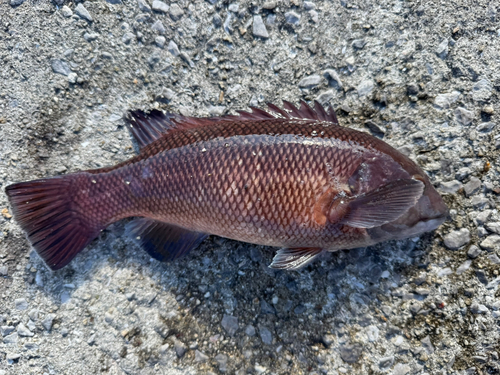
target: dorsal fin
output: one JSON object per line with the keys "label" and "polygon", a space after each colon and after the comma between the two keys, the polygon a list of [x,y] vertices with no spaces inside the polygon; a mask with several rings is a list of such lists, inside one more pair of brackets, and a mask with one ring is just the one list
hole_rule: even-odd
{"label": "dorsal fin", "polygon": [[226,121],[250,121],[267,120],[276,118],[293,119],[309,119],[319,121],[328,121],[338,125],[338,121],[332,107],[328,105],[328,111],[319,103],[315,101],[313,110],[306,102],[302,101],[299,109],[287,101],[283,101],[283,109],[268,103],[269,111],[254,107],[250,107],[252,112],[238,111],[239,115],[228,115],[219,117],[203,118],[190,117],[169,113],[164,113],[158,110],[152,110],[149,114],[139,110],[129,112],[125,119],[128,123],[132,134],[138,143],[141,150],[147,145],[151,143],[173,129],[180,129],[197,128],[207,126]]}

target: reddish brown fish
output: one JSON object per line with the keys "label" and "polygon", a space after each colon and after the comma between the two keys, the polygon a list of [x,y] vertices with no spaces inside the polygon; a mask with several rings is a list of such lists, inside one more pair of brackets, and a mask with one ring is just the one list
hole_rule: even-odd
{"label": "reddish brown fish", "polygon": [[252,112],[218,118],[194,118],[154,111],[148,114],[138,111],[129,113],[127,120],[141,149],[139,155],[116,166],[10,185],[6,189],[15,218],[27,234],[33,246],[49,267],[55,270],[64,266],[110,224],[126,217],[137,217],[127,227],[153,257],[160,260],[172,260],[185,254],[211,234],[257,244],[280,247],[270,267],[295,270],[308,263],[323,251],[332,251],[370,245],[385,240],[405,238],[436,229],[446,218],[447,208],[423,171],[411,160],[384,142],[365,133],[340,126],[331,107],[326,111],[316,102],[313,110],[303,101],[299,109],[285,101],[284,110],[269,104],[270,113],[253,107]]}

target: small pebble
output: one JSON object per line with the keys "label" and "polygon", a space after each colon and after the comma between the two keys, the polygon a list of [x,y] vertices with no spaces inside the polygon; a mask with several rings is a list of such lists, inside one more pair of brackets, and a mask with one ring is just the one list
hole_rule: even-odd
{"label": "small pebble", "polygon": [[450,107],[452,103],[456,102],[459,98],[461,94],[457,91],[452,91],[454,92],[448,93],[440,94],[435,97],[434,104],[440,109],[445,109]]}
{"label": "small pebble", "polygon": [[238,318],[236,317],[224,314],[221,324],[222,326],[230,336],[234,336],[239,327],[238,326]]}
{"label": "small pebble", "polygon": [[75,11],[76,15],[77,15],[81,18],[86,20],[90,22],[93,22],[93,19],[88,11],[81,2],[76,6]]}
{"label": "small pebble", "polygon": [[135,37],[134,33],[128,32],[122,36],[122,42],[125,44],[129,44]]}
{"label": "small pebble", "polygon": [[195,350],[195,362],[205,362],[210,358],[199,350]]}
{"label": "small pebble", "polygon": [[169,11],[170,18],[175,21],[179,20],[184,15],[184,11],[180,7],[178,4],[174,3],[172,4],[171,5]]}
{"label": "small pebble", "polygon": [[152,9],[158,12],[167,13],[168,13],[169,7],[167,4],[162,1],[158,0],[154,0],[152,4]]}
{"label": "small pebble", "polygon": [[10,0],[10,4],[12,7],[16,7],[24,3],[25,0]]}
{"label": "small pebble", "polygon": [[249,336],[255,336],[256,332],[255,327],[251,325],[248,325],[245,330],[245,334]]}
{"label": "small pebble", "polygon": [[179,56],[180,54],[180,53],[179,49],[177,45],[174,41],[170,41],[168,45],[167,50],[174,56]]}
{"label": "small pebble", "polygon": [[295,25],[299,24],[301,16],[295,12],[291,11],[285,13],[285,18],[287,23]]}
{"label": "small pebble", "polygon": [[8,266],[6,265],[2,265],[4,266],[0,266],[0,276],[8,276]]}
{"label": "small pebble", "polygon": [[179,340],[175,340],[174,345],[174,349],[178,358],[182,358],[185,354],[187,350],[187,348],[185,344]]}
{"label": "small pebble", "polygon": [[495,234],[489,236],[484,240],[480,243],[480,247],[487,250],[491,250],[500,249],[500,235]]}
{"label": "small pebble", "polygon": [[166,42],[166,38],[163,36],[156,36],[155,39],[155,43],[158,47],[163,48]]}
{"label": "small pebble", "polygon": [[158,20],[154,22],[154,23],[151,27],[152,30],[156,31],[160,34],[165,34],[166,30],[163,24],[160,20]]}
{"label": "small pebble", "polygon": [[452,181],[445,182],[441,182],[438,189],[443,193],[452,194],[454,194],[463,187],[462,183],[461,182],[456,180],[452,180]]}
{"label": "small pebble", "polygon": [[25,310],[28,308],[28,304],[27,300],[23,298],[18,298],[20,299],[15,299],[15,308],[18,310]]}
{"label": "small pebble", "polygon": [[64,17],[68,18],[72,16],[73,14],[72,10],[67,6],[65,4],[61,9],[61,13]]}
{"label": "small pebble", "polygon": [[476,258],[480,255],[481,251],[478,246],[472,245],[469,249],[467,253],[467,254],[471,259],[475,259]]}
{"label": "small pebble", "polygon": [[269,35],[265,25],[260,15],[257,15],[253,17],[253,27],[252,31],[254,36],[266,39],[269,38]]}
{"label": "small pebble", "polygon": [[313,75],[305,77],[299,82],[298,86],[301,88],[305,88],[310,89],[315,87],[321,84],[322,80],[322,77],[318,75]]}
{"label": "small pebble", "polygon": [[438,46],[436,49],[436,53],[439,58],[444,59],[447,57],[449,49],[449,43],[448,39],[444,39]]}
{"label": "small pebble", "polygon": [[457,121],[460,125],[467,126],[471,124],[473,122],[474,118],[474,112],[473,112],[461,107],[458,107],[455,111],[455,117]]}
{"label": "small pebble", "polygon": [[444,242],[445,246],[449,249],[457,249],[465,245],[470,242],[470,232],[467,228],[462,228],[462,229],[454,231],[451,232],[444,236]]}
{"label": "small pebble", "polygon": [[48,313],[42,322],[42,326],[44,327],[46,331],[50,331],[52,328],[53,322],[56,316],[54,315],[56,314]]}
{"label": "small pebble", "polygon": [[259,334],[263,343],[269,345],[271,345],[273,340],[273,337],[271,331],[267,328],[263,326],[259,326]]}
{"label": "small pebble", "polygon": [[140,10],[143,12],[151,12],[151,8],[147,1],[145,0],[137,0],[138,5]]}
{"label": "small pebble", "polygon": [[20,337],[30,337],[34,336],[34,333],[32,332],[25,326],[21,323],[17,326],[17,332]]}
{"label": "small pebble", "polygon": [[329,81],[329,85],[340,89],[341,88],[343,87],[342,81],[336,71],[332,69],[327,69],[322,72],[322,73],[325,78]]}

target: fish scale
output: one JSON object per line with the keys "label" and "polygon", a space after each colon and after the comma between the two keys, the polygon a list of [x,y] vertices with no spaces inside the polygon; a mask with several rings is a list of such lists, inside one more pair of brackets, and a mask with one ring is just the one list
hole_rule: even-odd
{"label": "fish scale", "polygon": [[332,110],[327,113],[317,102],[313,110],[303,102],[299,110],[285,101],[285,110],[270,105],[275,115],[256,109],[252,113],[242,112],[237,116],[203,119],[172,114],[132,112],[127,119],[141,149],[138,155],[115,166],[75,173],[65,176],[14,184],[6,189],[16,218],[43,259],[54,269],[64,266],[106,226],[123,218],[136,217],[126,228],[154,258],[170,260],[184,255],[210,234],[257,244],[280,247],[272,267],[295,269],[308,263],[324,250],[331,251],[369,245],[383,240],[416,234],[432,229],[444,219],[446,207],[423,171],[412,161],[384,142],[365,133],[340,126]]}

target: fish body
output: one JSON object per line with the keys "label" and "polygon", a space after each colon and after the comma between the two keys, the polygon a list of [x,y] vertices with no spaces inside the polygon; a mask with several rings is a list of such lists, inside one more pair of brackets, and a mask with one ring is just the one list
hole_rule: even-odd
{"label": "fish body", "polygon": [[273,113],[254,108],[251,113],[207,119],[186,117],[174,114],[131,112],[126,119],[141,149],[137,156],[116,166],[10,185],[6,189],[15,217],[42,258],[53,270],[63,267],[107,226],[123,218],[135,217],[126,227],[152,256],[161,260],[171,260],[180,257],[199,244],[209,234],[257,244],[280,247],[271,267],[293,270],[307,264],[323,251],[332,251],[370,245],[385,240],[409,237],[434,229],[445,220],[447,208],[423,171],[411,160],[384,142],[368,134],[340,126],[332,109],[328,113],[317,103],[313,109],[303,102],[299,110],[286,101],[284,109],[269,105]]}

